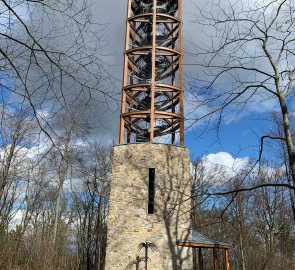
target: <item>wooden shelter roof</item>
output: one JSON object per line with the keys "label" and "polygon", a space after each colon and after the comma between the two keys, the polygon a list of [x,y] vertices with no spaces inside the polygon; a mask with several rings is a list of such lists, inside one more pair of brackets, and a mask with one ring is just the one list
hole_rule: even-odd
{"label": "wooden shelter roof", "polygon": [[184,241],[177,241],[177,245],[182,246],[192,247],[201,248],[221,248],[228,249],[229,247],[229,245],[225,243],[221,242],[220,242],[202,234],[199,232],[195,230],[192,230],[192,233],[191,237]]}

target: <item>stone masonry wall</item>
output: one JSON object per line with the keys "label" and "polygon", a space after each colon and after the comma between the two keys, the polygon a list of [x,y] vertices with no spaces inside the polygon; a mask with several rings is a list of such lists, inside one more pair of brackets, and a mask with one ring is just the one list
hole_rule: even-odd
{"label": "stone masonry wall", "polygon": [[[138,263],[140,268],[136,268],[136,257],[144,258],[144,250],[138,251],[138,245],[143,242],[148,241],[156,244],[159,249],[153,252],[149,250],[148,270],[192,270],[191,249],[176,246],[176,240],[184,240],[190,236],[190,215],[189,211],[191,206],[190,194],[191,190],[190,183],[190,159],[188,149],[171,145],[157,144],[128,144],[114,147],[111,188],[109,204],[108,231],[108,238],[106,264],[106,270],[144,269],[145,262]],[[155,168],[155,182],[156,186],[155,199],[155,214],[148,215],[148,194],[149,168]]]}

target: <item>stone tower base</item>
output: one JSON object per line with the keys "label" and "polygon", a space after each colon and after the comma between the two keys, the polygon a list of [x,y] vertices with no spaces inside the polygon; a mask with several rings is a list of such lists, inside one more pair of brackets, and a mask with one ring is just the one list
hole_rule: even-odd
{"label": "stone tower base", "polygon": [[[189,248],[176,246],[176,240],[185,240],[190,237],[190,210],[191,206],[190,165],[189,152],[187,148],[161,144],[128,144],[114,147],[111,188],[109,204],[108,231],[108,238],[106,262],[106,270],[145,269],[144,254],[144,249],[138,250],[139,244],[147,241],[156,245],[158,250],[153,251],[149,249],[148,270],[192,270],[192,260]],[[155,185],[154,214],[148,214],[149,180],[149,168],[155,168]]]}

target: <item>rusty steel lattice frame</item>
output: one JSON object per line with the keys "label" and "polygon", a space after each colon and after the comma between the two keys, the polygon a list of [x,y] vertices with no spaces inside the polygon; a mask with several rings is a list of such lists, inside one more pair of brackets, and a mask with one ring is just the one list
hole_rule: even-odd
{"label": "rusty steel lattice frame", "polygon": [[182,26],[182,0],[128,0],[124,62],[121,117],[120,128],[120,144],[138,142],[147,142],[151,143],[160,142],[175,144],[184,145],[184,122],[183,103]]}

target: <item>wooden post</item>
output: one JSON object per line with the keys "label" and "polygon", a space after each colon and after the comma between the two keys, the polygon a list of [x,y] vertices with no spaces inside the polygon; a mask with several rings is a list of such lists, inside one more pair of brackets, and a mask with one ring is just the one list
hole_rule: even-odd
{"label": "wooden post", "polygon": [[192,248],[192,255],[193,259],[192,257],[193,265],[193,266],[192,270],[198,270],[197,265],[198,265],[197,260],[197,249],[196,248]]}
{"label": "wooden post", "polygon": [[216,250],[214,247],[212,252],[213,254],[213,265],[212,269],[215,270],[217,269],[216,264]]}
{"label": "wooden post", "polygon": [[229,251],[226,247],[225,252],[224,256],[225,254],[224,258],[225,256],[225,270],[230,270],[229,259]]}
{"label": "wooden post", "polygon": [[203,248],[199,248],[199,270],[203,270],[204,266],[203,262],[202,249]]}

